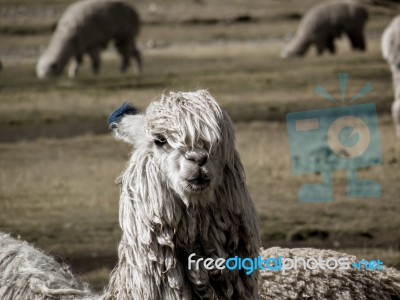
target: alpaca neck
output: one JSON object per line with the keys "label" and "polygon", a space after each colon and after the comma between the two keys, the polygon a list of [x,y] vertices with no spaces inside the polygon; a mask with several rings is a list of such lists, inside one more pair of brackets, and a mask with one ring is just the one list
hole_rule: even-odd
{"label": "alpaca neck", "polygon": [[394,93],[394,101],[391,108],[393,120],[394,122],[397,136],[400,136],[400,72],[399,68],[395,65],[391,65],[392,76]]}
{"label": "alpaca neck", "polygon": [[138,225],[123,226],[123,236],[118,249],[119,261],[111,276],[111,281],[104,299],[152,299],[156,300],[173,299],[201,299],[197,295],[206,298],[243,298],[246,292],[246,287],[253,287],[256,283],[256,277],[241,274],[237,271],[226,271],[216,275],[204,274],[205,268],[188,270],[188,256],[194,252],[198,257],[209,258],[226,258],[237,255],[243,257],[250,256],[255,253],[247,253],[248,245],[245,236],[250,234],[241,226],[241,219],[228,209],[221,207],[223,202],[211,201],[207,204],[187,207],[181,202],[180,207],[180,213],[176,214],[173,224],[165,223],[161,225],[153,224],[150,238],[145,231],[143,236],[139,234],[132,241],[131,236],[132,230]]}
{"label": "alpaca neck", "polygon": [[159,176],[143,176],[143,174],[159,174],[159,170],[148,156],[135,151],[131,162],[122,177],[122,186],[120,204],[120,223],[123,233],[118,250],[119,262],[112,275],[105,299],[146,299],[161,300],[210,298],[231,299],[255,299],[256,287],[257,273],[247,276],[243,270],[212,272],[204,268],[188,270],[188,256],[193,253],[203,258],[256,257],[258,253],[259,239],[256,212],[244,183],[243,170],[238,157],[232,160],[235,164],[227,164],[224,169],[223,179],[218,186],[208,193],[193,194],[184,199],[171,189],[167,189]]}
{"label": "alpaca neck", "polygon": [[394,96],[395,100],[400,100],[400,69],[395,65],[391,65],[392,79],[394,92]]}

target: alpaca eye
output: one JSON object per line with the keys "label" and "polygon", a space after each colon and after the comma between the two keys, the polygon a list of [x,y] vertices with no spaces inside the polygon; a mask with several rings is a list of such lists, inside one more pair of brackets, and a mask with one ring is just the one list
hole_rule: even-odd
{"label": "alpaca eye", "polygon": [[58,69],[58,67],[57,63],[53,63],[50,65],[50,69],[54,71]]}
{"label": "alpaca eye", "polygon": [[159,147],[161,147],[167,143],[167,139],[166,141],[165,137],[160,136],[158,137],[154,140],[155,145]]}

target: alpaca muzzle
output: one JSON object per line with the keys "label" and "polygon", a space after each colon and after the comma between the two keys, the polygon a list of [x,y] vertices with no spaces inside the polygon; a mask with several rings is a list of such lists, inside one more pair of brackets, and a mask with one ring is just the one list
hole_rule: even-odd
{"label": "alpaca muzzle", "polygon": [[211,180],[210,178],[206,177],[201,173],[199,173],[201,174],[197,177],[191,179],[187,179],[186,181],[188,184],[187,188],[188,187],[191,190],[195,192],[199,192],[204,190],[210,186]]}

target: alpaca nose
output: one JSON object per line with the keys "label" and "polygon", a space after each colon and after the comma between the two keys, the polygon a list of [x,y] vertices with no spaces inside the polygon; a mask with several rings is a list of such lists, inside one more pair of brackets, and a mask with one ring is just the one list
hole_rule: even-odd
{"label": "alpaca nose", "polygon": [[186,152],[185,157],[187,160],[195,162],[198,166],[202,166],[205,165],[208,159],[208,153],[203,150],[196,150],[192,151]]}

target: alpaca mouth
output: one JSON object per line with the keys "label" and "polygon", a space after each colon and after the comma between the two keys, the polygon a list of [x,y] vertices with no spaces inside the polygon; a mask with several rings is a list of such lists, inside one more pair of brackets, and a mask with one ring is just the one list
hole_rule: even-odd
{"label": "alpaca mouth", "polygon": [[204,190],[210,185],[210,181],[212,181],[208,178],[200,177],[196,177],[198,178],[188,179],[185,181],[188,183],[187,188],[194,192],[199,192]]}

